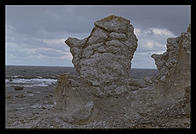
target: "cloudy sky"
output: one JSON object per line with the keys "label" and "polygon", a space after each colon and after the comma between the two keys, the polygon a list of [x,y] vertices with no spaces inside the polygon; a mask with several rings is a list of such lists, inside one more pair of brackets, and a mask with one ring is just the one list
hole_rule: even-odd
{"label": "cloudy sky", "polygon": [[166,41],[168,37],[175,37],[186,30],[190,21],[190,6],[186,5],[171,6],[165,5],[160,6],[152,5],[154,6],[140,5],[135,6],[123,5],[119,6],[115,5],[87,5],[62,5],[42,6],[34,5],[36,6],[18,5],[8,5],[6,8],[6,65],[28,65],[51,66],[73,66],[72,61],[72,56],[69,49],[64,42],[68,37],[75,37],[81,39],[88,36],[94,26],[95,21],[110,15],[115,15],[124,17],[130,20],[134,27],[134,31],[138,39],[138,47],[134,55],[132,62],[132,68],[156,68],[153,60],[150,56],[154,53],[160,54],[166,50]]}

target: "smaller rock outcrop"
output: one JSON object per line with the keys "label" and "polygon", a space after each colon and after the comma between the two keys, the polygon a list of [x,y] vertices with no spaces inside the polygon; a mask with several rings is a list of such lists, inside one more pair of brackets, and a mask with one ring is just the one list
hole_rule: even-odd
{"label": "smaller rock outcrop", "polygon": [[[159,74],[157,78],[158,82],[156,86],[157,86],[158,89],[162,89],[160,93],[164,96],[169,96],[175,101],[177,101],[177,97],[179,99],[183,99],[183,97],[187,95],[190,89],[191,81],[191,67],[190,69],[191,63],[191,25],[188,26],[187,32],[183,32],[179,37],[173,38],[168,38],[167,43],[167,50],[165,53],[161,54],[153,54],[152,57],[155,61],[156,66],[157,64],[157,69],[159,70]],[[168,99],[169,102],[172,99]]]}

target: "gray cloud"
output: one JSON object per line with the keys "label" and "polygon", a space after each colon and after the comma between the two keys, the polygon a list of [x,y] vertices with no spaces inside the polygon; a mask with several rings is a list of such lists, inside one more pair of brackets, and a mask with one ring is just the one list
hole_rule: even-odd
{"label": "gray cloud", "polygon": [[172,32],[167,29],[159,28],[147,28],[145,29],[135,28],[135,33],[138,39],[139,39],[138,42],[137,53],[140,52],[147,52],[158,51],[162,51],[166,50],[166,44],[167,38],[176,37],[178,36],[176,35]]}
{"label": "gray cloud", "polygon": [[[95,21],[112,14],[121,16],[130,19],[137,33],[138,41],[138,47],[134,56],[133,65],[135,67],[146,65],[149,67],[155,67],[150,55],[153,52],[159,53],[165,51],[166,39],[169,37],[178,35],[185,30],[190,22],[190,6],[145,6],[136,6],[126,5],[122,6],[114,5],[111,6],[107,5],[88,5],[42,6],[29,6],[25,5],[17,6],[10,5],[6,7],[6,64],[30,64],[64,65],[72,65],[69,49],[64,42],[69,37],[85,38],[89,35],[93,27]],[[149,62],[144,64],[147,60]],[[33,58],[38,60],[33,60]]]}
{"label": "gray cloud", "polygon": [[66,31],[73,33],[78,33],[82,32],[89,33],[93,26],[93,22],[99,19],[112,14],[119,15],[130,19],[134,25],[138,25],[146,27],[166,27],[170,30],[175,32],[173,33],[178,33],[185,30],[187,26],[190,22],[190,7],[188,6],[146,6],[132,6],[124,5],[118,6],[116,5],[112,6],[86,5],[73,6],[68,6],[7,6],[7,20],[8,24],[15,26],[18,32],[23,32],[29,34],[36,34],[40,30],[44,30],[50,32],[55,32],[57,33]]}
{"label": "gray cloud", "polygon": [[42,56],[51,57],[60,57],[66,55],[64,53],[51,49],[36,49],[36,53],[38,53],[42,55]]}

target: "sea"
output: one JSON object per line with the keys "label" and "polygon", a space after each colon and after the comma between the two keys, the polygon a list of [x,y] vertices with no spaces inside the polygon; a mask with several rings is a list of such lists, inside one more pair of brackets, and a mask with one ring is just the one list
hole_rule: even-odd
{"label": "sea", "polygon": [[[64,73],[68,73],[76,75],[78,75],[74,67],[65,67],[45,66],[23,66],[7,65],[5,69],[6,73],[5,78],[5,86],[8,87],[16,86],[31,87],[39,86],[40,87],[44,87],[56,84],[58,76]],[[156,69],[144,69],[132,68],[130,72],[130,75],[132,78],[141,79],[147,76],[148,77],[152,77],[158,74],[158,70]]]}

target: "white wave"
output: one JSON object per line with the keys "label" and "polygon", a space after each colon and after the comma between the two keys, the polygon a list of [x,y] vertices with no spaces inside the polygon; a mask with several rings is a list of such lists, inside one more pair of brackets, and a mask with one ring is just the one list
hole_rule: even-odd
{"label": "white wave", "polygon": [[49,84],[54,83],[58,80],[54,79],[12,79],[12,83],[44,83]]}
{"label": "white wave", "polygon": [[14,78],[21,77],[24,77],[21,75],[20,75],[11,76]]}
{"label": "white wave", "polygon": [[34,96],[34,94],[30,93],[26,95],[30,96]]}
{"label": "white wave", "polygon": [[21,108],[15,108],[18,110],[22,110],[26,108],[24,107],[19,107]]}
{"label": "white wave", "polygon": [[41,108],[43,106],[40,104],[35,104],[29,107],[33,108]]}
{"label": "white wave", "polygon": [[40,79],[36,78],[38,79],[12,79],[12,81],[8,80],[7,78],[6,81],[6,85],[7,87],[12,86],[16,86],[21,85],[25,87],[29,87],[40,86],[42,87],[52,85],[50,84],[54,84],[58,81],[55,79]]}
{"label": "white wave", "polygon": [[39,91],[35,92],[35,93],[39,94],[41,92]]}

